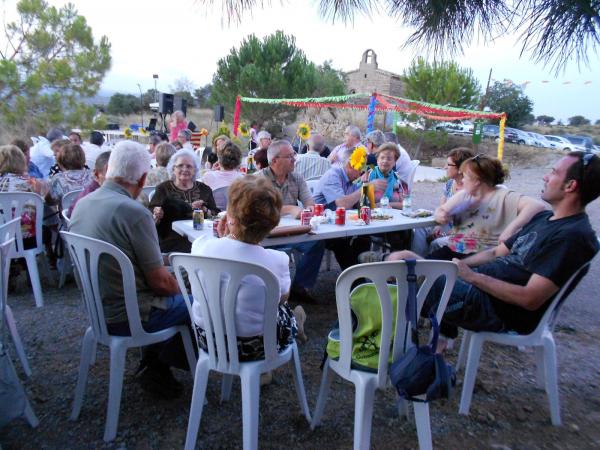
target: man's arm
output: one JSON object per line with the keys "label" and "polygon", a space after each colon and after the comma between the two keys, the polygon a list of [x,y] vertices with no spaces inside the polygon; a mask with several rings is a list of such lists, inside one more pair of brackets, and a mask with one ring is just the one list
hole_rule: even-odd
{"label": "man's arm", "polygon": [[336,206],[343,207],[347,209],[351,209],[360,199],[361,193],[360,189],[352,193],[336,199],[335,202]]}
{"label": "man's arm", "polygon": [[470,267],[475,267],[492,261],[498,257],[506,256],[509,252],[509,249],[503,243],[493,248],[476,253],[462,260],[466,264]]}
{"label": "man's arm", "polygon": [[475,272],[465,262],[454,258],[453,262],[458,265],[458,274],[464,281],[497,298],[505,302],[519,306],[527,310],[534,311],[541,307],[547,300],[560,289],[549,279],[539,275],[533,274],[526,285],[522,286],[497,279],[487,275]]}
{"label": "man's arm", "polygon": [[499,237],[499,242],[502,243],[515,234],[537,214],[545,209],[545,205],[541,201],[522,195],[519,200],[517,208],[517,217],[509,223]]}
{"label": "man's arm", "polygon": [[169,296],[181,293],[176,279],[163,265],[154,269],[152,269],[144,273],[147,283],[156,295]]}

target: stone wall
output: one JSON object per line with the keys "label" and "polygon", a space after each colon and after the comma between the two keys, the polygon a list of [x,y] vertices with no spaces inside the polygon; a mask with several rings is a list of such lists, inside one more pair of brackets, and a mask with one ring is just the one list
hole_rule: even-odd
{"label": "stone wall", "polygon": [[377,56],[373,50],[369,49],[364,52],[358,70],[351,71],[346,73],[346,83],[348,91],[352,93],[371,93],[375,91],[379,93],[397,96],[402,96],[403,92],[403,84],[399,75],[378,68]]}

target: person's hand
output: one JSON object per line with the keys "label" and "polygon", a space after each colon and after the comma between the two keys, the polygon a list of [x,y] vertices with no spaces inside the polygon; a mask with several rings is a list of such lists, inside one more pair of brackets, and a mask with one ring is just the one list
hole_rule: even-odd
{"label": "person's hand", "polygon": [[373,184],[376,191],[385,191],[387,188],[388,183],[387,180],[383,179],[377,179],[371,182]]}
{"label": "person's hand", "polygon": [[164,212],[162,208],[163,207],[154,207],[153,212],[153,216],[155,223],[159,223],[162,219],[164,216]]}
{"label": "person's hand", "polygon": [[451,216],[444,208],[438,207],[435,212],[434,215],[434,220],[438,223],[442,224],[446,224],[450,222],[451,218]]}
{"label": "person's hand", "polygon": [[226,213],[220,220],[217,227],[217,232],[219,237],[223,237],[228,235],[229,233],[230,235],[230,231],[228,227],[228,221]]}
{"label": "person's hand", "polygon": [[458,276],[466,282],[470,283],[472,279],[472,276],[477,272],[475,272],[463,261],[457,258],[452,258],[452,262],[456,263],[458,267]]}
{"label": "person's hand", "polygon": [[198,201],[194,201],[191,205],[193,209],[203,209],[204,205],[205,202],[202,200],[196,200]]}
{"label": "person's hand", "polygon": [[498,239],[498,244],[504,244],[515,232],[509,227],[507,227],[500,235]]}
{"label": "person's hand", "polygon": [[444,234],[441,226],[435,226],[431,234],[433,237],[433,239],[436,239],[443,236]]}

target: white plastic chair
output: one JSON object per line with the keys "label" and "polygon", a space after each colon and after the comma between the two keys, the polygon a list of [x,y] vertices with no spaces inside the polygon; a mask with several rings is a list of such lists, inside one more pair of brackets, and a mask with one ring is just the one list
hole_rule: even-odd
{"label": "white plastic chair", "polygon": [[22,236],[20,230],[17,234],[15,245],[10,253],[10,259],[25,258],[35,300],[37,307],[43,307],[43,298],[36,256],[44,252],[44,247],[42,241],[42,228],[44,204],[42,197],[34,193],[15,192],[8,193],[4,192],[0,194],[0,207],[1,221],[4,223],[22,215],[23,207],[27,204],[35,206],[35,230],[36,246],[31,249],[24,250]]}
{"label": "white plastic chair", "polygon": [[407,184],[408,189],[409,193],[413,193],[412,189],[417,168],[420,164],[420,160],[411,160],[411,169],[408,175],[406,180],[404,180]]}
{"label": "white plastic chair", "polygon": [[[82,406],[89,367],[94,356],[97,342],[110,348],[110,375],[107,414],[104,436],[104,442],[112,441],[116,436],[119,414],[126,354],[128,348],[145,346],[165,341],[178,333],[181,333],[191,373],[196,363],[192,342],[187,327],[183,325],[169,328],[151,333],[145,331],[141,323],[137,298],[135,276],[131,262],[123,252],[111,244],[95,239],[63,231],[61,235],[65,242],[78,275],[90,324],[84,335],[79,372],[72,412],[70,419],[77,420]],[[124,299],[131,336],[115,336],[108,333],[101,299],[98,275],[98,266],[100,257],[112,256],[115,265],[119,267],[123,278]]]}
{"label": "white plastic chair", "polygon": [[68,210],[77,197],[84,189],[77,189],[68,192],[64,194],[61,200],[61,210]]}
{"label": "white plastic chair", "polygon": [[[473,332],[465,330],[457,362],[457,370],[466,363],[465,374],[459,409],[460,414],[468,415],[483,344],[487,341],[516,347],[527,346],[535,346],[536,364],[536,374],[538,387],[545,389],[549,402],[552,424],[556,426],[561,425],[560,408],[558,390],[556,348],[553,333],[554,326],[560,309],[565,300],[585,273],[590,264],[589,261],[576,271],[555,296],[534,331],[527,335],[487,332]],[[468,347],[468,358],[466,351]]]}
{"label": "white plastic chair", "polygon": [[142,188],[142,192],[148,196],[149,200],[151,200],[151,195],[153,195],[156,188],[156,186],[145,186]]}
{"label": "white plastic chair", "polygon": [[228,192],[229,186],[225,186],[220,188],[219,188],[212,191],[213,197],[215,201],[216,206],[222,211],[226,210],[227,206],[228,198]]}
{"label": "white plastic chair", "polygon": [[[295,342],[278,354],[276,344],[276,320],[279,301],[279,284],[277,278],[267,269],[259,265],[224,259],[189,255],[179,253],[169,256],[182,292],[187,301],[191,299],[182,275],[182,270],[187,273],[194,297],[194,301],[199,303],[204,321],[209,352],[206,352],[199,347],[199,356],[194,384],[185,446],[186,450],[194,449],[203,408],[209,371],[213,370],[224,374],[221,400],[228,400],[230,395],[232,379],[235,374],[241,378],[243,426],[243,446],[246,450],[258,448],[259,405],[260,387],[260,375],[293,360],[293,372],[295,386],[302,412],[310,423],[310,415],[303,382],[298,349]],[[265,285],[264,328],[264,345],[265,359],[248,362],[240,362],[238,357],[237,334],[235,323],[237,293],[243,278],[250,275],[258,276]],[[229,279],[221,302],[221,276]],[[191,303],[186,303],[189,309],[191,314]]]}
{"label": "white plastic chair", "polygon": [[[19,380],[10,357],[4,353],[6,351],[3,340],[4,333],[2,324],[0,324],[0,355],[6,362],[9,367],[3,367],[3,382],[13,381],[13,385],[3,385],[2,390],[15,388],[23,391],[24,403],[22,413],[32,428],[38,427],[39,422],[32,408]],[[10,261],[9,253],[14,245],[14,235],[6,240],[4,239],[7,233],[14,233],[14,225],[11,220],[10,226],[2,229],[1,233],[3,242],[0,245],[0,274],[3,274],[0,278],[0,314],[9,320],[6,315],[6,311],[9,310],[6,300],[7,300],[8,268]],[[14,323],[14,319],[11,312],[10,319]],[[29,371],[28,376],[30,375],[29,365],[26,366]],[[16,219],[18,227],[20,219]],[[21,354],[18,355],[23,363]],[[8,375],[8,380],[4,379]],[[10,372],[6,374],[5,370]]]}
{"label": "white plastic chair", "polygon": [[[355,384],[354,449],[369,449],[375,390],[388,386],[388,370],[390,351],[394,362],[413,345],[409,337],[410,331],[405,316],[405,308],[408,291],[406,280],[406,264],[402,261],[355,265],[347,269],[339,276],[336,286],[336,299],[338,314],[340,342],[340,356],[338,360],[327,358],[324,366],[320,389],[311,425],[312,430],[319,425],[324,409],[334,373]],[[352,322],[350,300],[353,282],[362,278],[366,278],[375,284],[381,304],[382,318],[382,329],[378,368],[376,373],[352,368]],[[435,316],[440,322],[456,279],[457,267],[454,263],[445,261],[417,261],[416,275],[425,277],[417,295],[417,313],[421,310],[427,294],[435,281],[441,276],[445,276],[445,286]],[[432,449],[428,402],[413,402],[419,445],[420,449]],[[388,288],[388,280],[392,277],[396,279],[397,299],[396,328],[392,329],[393,307]]]}
{"label": "white plastic chair", "polygon": [[[2,277],[3,283],[4,319],[9,329],[15,348],[17,354],[27,377],[31,376],[31,371],[21,338],[20,337],[12,311],[6,300],[8,297],[8,285],[10,264],[7,260],[3,266]],[[20,216],[0,226],[0,243],[7,246],[9,248],[14,245],[13,241],[20,232]],[[7,257],[9,251],[7,249]]]}
{"label": "white plastic chair", "polygon": [[[61,220],[63,225],[63,229],[68,229],[70,223],[70,219],[68,215],[68,210],[78,196],[84,189],[75,189],[64,194],[61,200]],[[64,250],[63,255],[57,263],[60,270],[59,280],[58,285],[59,289],[63,287],[65,283],[67,275],[72,272],[72,264],[68,252]]]}

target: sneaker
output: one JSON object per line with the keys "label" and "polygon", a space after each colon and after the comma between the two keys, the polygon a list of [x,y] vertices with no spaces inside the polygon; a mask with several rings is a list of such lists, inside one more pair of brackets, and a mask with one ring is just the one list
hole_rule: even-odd
{"label": "sneaker", "polygon": [[307,316],[302,306],[299,305],[294,308],[293,312],[296,319],[297,329],[298,329],[298,333],[296,337],[297,340],[304,343],[309,340],[304,330],[305,321]]}
{"label": "sneaker", "polygon": [[359,254],[358,259],[358,263],[368,263],[379,262],[384,261],[384,258],[390,253],[385,253],[381,251],[366,251]]}

